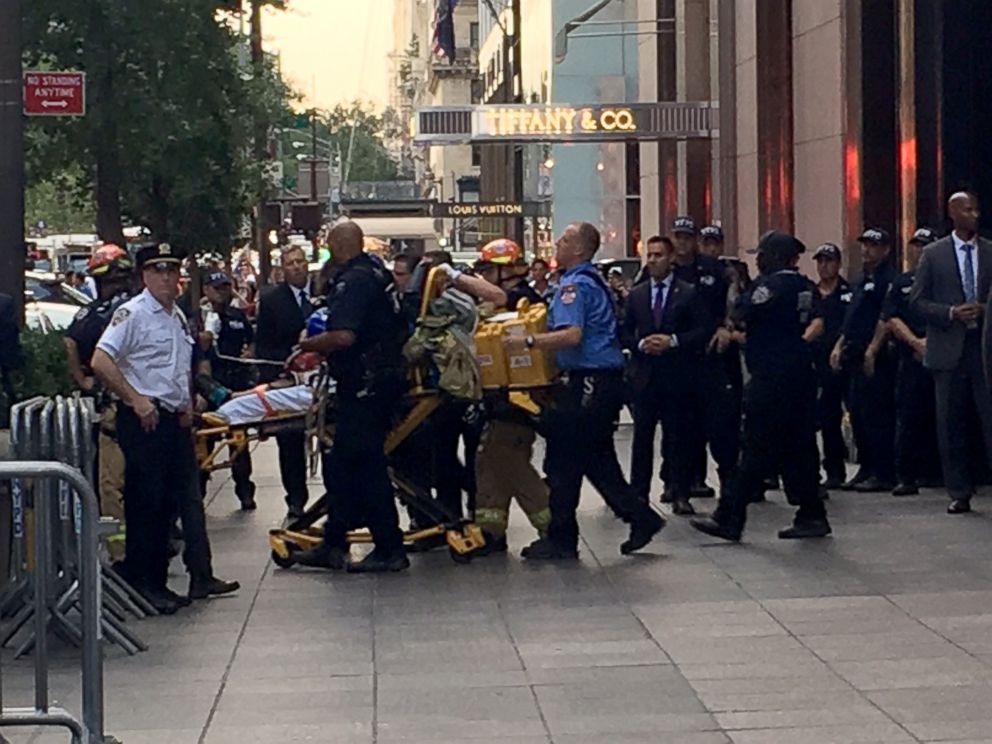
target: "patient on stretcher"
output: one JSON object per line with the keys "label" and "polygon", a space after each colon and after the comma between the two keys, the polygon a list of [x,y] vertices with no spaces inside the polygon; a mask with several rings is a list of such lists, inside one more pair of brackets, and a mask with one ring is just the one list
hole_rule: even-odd
{"label": "patient on stretcher", "polygon": [[[204,415],[204,420],[212,425],[239,426],[263,421],[275,417],[307,413],[316,399],[317,391],[312,383],[321,362],[314,354],[297,354],[288,361],[286,371],[283,377],[265,385],[260,385],[250,390],[235,393],[219,388],[214,381],[207,379],[197,379],[197,386],[202,389],[211,387],[209,394],[204,389],[204,396],[219,405],[215,411]],[[328,383],[333,394],[334,382],[329,379]]]}

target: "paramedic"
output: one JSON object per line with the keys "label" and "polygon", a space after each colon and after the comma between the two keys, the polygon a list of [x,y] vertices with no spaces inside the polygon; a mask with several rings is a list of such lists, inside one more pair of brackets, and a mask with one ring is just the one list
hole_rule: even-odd
{"label": "paramedic", "polygon": [[512,336],[504,342],[509,351],[518,353],[528,348],[557,352],[557,364],[563,375],[547,415],[547,453],[545,470],[549,480],[551,517],[548,533],[523,550],[523,557],[530,560],[576,560],[578,553],[578,527],[576,516],[583,477],[592,476],[611,507],[630,525],[630,537],[620,546],[621,553],[628,554],[646,546],[662,528],[665,521],[644,502],[640,500],[625,479],[617,458],[613,437],[624,394],[623,373],[624,359],[620,346],[617,320],[609,288],[591,262],[600,245],[600,232],[588,222],[569,225],[557,242],[557,259],[565,271],[549,311],[549,332],[521,338]]}

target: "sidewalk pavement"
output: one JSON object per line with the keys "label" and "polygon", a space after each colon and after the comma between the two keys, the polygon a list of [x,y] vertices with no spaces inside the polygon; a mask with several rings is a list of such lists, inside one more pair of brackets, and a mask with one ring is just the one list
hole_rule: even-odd
{"label": "sidewalk pavement", "polygon": [[[899,499],[886,495],[834,494],[829,502],[834,538],[807,542],[778,542],[774,532],[792,517],[780,494],[752,508],[744,545],[709,543],[678,517],[642,555],[623,559],[617,549],[626,532],[589,488],[583,499],[581,561],[574,565],[526,565],[516,555],[533,536],[519,513],[513,514],[510,555],[455,565],[445,551],[413,556],[413,569],[402,575],[363,577],[278,569],[270,562],[265,533],[284,515],[273,443],[255,452],[259,511],[240,514],[229,480],[215,477],[208,509],[217,574],[243,582],[239,595],[196,604],[173,617],[131,622],[152,648],[133,658],[111,648],[106,665],[107,731],[129,744],[236,744],[318,742],[329,744],[451,744],[474,741],[501,744],[859,744],[933,741],[992,742],[992,500],[978,498],[976,514],[950,518],[940,493]],[[78,710],[79,691],[74,654],[63,650],[56,655],[53,683],[60,704]],[[30,663],[4,658],[4,705],[30,705]],[[11,742],[66,742],[64,734],[20,732]],[[619,446],[624,459],[630,444],[623,430]]]}

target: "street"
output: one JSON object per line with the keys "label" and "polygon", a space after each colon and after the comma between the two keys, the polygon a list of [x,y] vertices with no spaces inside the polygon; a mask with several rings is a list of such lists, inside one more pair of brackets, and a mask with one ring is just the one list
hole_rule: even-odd
{"label": "street", "polygon": [[[971,517],[952,519],[943,514],[943,495],[933,492],[910,498],[840,493],[830,499],[833,539],[782,543],[773,534],[792,517],[778,492],[752,510],[744,545],[708,544],[677,517],[643,555],[623,559],[616,550],[625,532],[588,488],[583,501],[581,561],[577,566],[526,565],[515,555],[530,538],[529,527],[517,513],[510,530],[511,554],[455,566],[445,551],[413,556],[413,569],[405,574],[371,578],[277,569],[268,558],[266,531],[283,515],[274,444],[266,443],[255,454],[259,512],[240,513],[228,479],[216,477],[211,487],[210,528],[218,574],[242,580],[239,595],[198,604],[175,615],[133,623],[152,649],[130,659],[111,647],[106,665],[106,730],[128,744],[241,744],[285,742],[452,744],[469,740],[515,744],[733,744],[992,741],[992,567],[987,553],[992,531],[985,498]],[[75,655],[62,649],[52,667],[58,703],[77,711],[79,696]],[[30,661],[4,658],[4,704],[30,703]],[[13,736],[11,742],[65,742],[62,732]],[[622,461],[629,451],[629,429],[618,435]]]}

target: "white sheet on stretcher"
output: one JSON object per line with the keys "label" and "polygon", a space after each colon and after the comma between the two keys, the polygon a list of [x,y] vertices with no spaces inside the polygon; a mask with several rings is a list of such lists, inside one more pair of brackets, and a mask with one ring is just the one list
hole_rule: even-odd
{"label": "white sheet on stretcher", "polygon": [[[234,398],[221,406],[215,413],[222,417],[231,425],[241,425],[264,420],[272,415],[256,393]],[[266,391],[264,395],[269,407],[279,415],[294,413],[305,413],[314,402],[314,390],[305,384],[291,387]]]}

